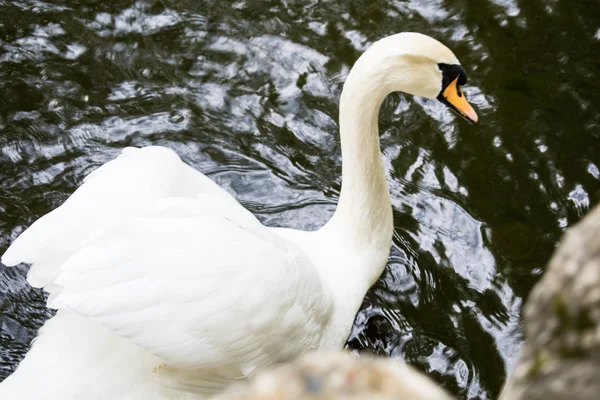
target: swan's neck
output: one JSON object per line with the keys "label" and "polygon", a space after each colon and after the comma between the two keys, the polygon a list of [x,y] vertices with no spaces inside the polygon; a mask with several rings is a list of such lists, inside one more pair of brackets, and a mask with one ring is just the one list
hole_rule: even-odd
{"label": "swan's neck", "polygon": [[[342,186],[338,206],[330,223],[350,246],[355,249],[378,251],[384,250],[387,256],[391,243],[393,226],[390,196],[381,154],[379,138],[378,118],[381,105],[389,90],[381,80],[379,75],[371,73],[369,66],[359,62],[355,66],[346,80],[340,102],[340,128],[342,155]],[[374,277],[369,277],[371,281],[377,279],[382,271],[373,271]]]}
{"label": "swan's neck", "polygon": [[[321,345],[321,349],[336,349],[343,345],[350,332],[353,320],[369,287],[373,285],[384,270],[390,251],[393,227],[391,202],[380,147],[378,131],[378,116],[381,104],[389,91],[367,68],[363,69],[359,60],[346,80],[340,102],[340,127],[342,154],[342,186],[338,206],[330,222],[323,228],[326,238],[335,241],[324,245],[334,248],[333,258],[327,258],[320,263],[324,280],[329,284],[336,306],[335,313]],[[319,243],[320,248],[325,244]]]}

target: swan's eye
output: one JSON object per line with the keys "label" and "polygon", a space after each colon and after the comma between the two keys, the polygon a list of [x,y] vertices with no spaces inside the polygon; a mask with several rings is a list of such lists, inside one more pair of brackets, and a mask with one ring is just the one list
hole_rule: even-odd
{"label": "swan's eye", "polygon": [[461,86],[465,85],[467,82],[467,76],[466,72],[462,66],[458,64],[447,64],[439,63],[438,67],[442,73],[442,91],[446,89],[449,84],[454,81],[457,81],[457,84]]}

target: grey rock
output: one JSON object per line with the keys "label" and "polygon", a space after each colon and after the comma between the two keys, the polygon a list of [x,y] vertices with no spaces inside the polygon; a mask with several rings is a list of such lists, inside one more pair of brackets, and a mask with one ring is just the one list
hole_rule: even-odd
{"label": "grey rock", "polygon": [[579,223],[567,232],[551,260],[543,277],[534,288],[524,309],[525,340],[520,359],[501,396],[501,400],[556,400],[560,399],[579,400],[600,399],[600,205],[592,211]]}
{"label": "grey rock", "polygon": [[383,400],[401,399],[412,400],[451,400],[449,396],[431,380],[411,367],[398,360],[364,357],[358,358],[347,352],[315,353],[304,356],[293,362],[262,373],[250,381],[232,387],[217,399],[224,400],[354,400],[362,399]]}

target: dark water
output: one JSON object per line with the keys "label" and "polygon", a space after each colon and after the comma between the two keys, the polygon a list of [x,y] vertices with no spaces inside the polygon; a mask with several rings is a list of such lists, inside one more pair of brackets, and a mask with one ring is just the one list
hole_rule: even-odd
{"label": "dark water", "polygon": [[[371,41],[399,31],[420,31],[440,39],[453,49],[470,74],[467,93],[479,111],[481,124],[472,127],[456,119],[438,103],[393,94],[385,103],[381,115],[382,147],[390,178],[396,228],[391,259],[385,274],[366,299],[348,346],[402,358],[423,370],[460,398],[496,398],[521,344],[520,309],[531,288],[539,278],[562,232],[600,200],[600,83],[600,8],[596,1],[545,0],[493,0],[233,1],[58,1],[0,1],[0,252],[33,221],[63,202],[89,172],[117,155],[122,146],[158,144],[173,148],[187,161],[233,193],[267,225],[316,229],[332,214],[340,187],[340,148],[337,133],[338,98],[349,67]],[[13,370],[47,316],[42,292],[27,287],[24,268],[0,268],[0,380]]]}

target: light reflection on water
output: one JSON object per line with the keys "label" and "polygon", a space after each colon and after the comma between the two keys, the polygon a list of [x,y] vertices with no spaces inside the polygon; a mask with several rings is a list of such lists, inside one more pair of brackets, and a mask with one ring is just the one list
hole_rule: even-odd
{"label": "light reflection on water", "polygon": [[[240,1],[225,5],[215,1],[179,1],[117,2],[65,1],[57,5],[36,1],[0,2],[0,214],[0,251],[37,218],[62,203],[90,171],[116,156],[123,146],[157,144],[174,148],[183,159],[218,182],[268,225],[315,230],[331,217],[339,192],[341,167],[337,129],[338,97],[352,62],[377,38],[407,29],[427,33],[450,45],[470,73],[466,93],[482,117],[479,126],[467,126],[436,102],[394,94],[385,101],[380,119],[382,148],[392,193],[396,229],[390,262],[381,280],[367,296],[349,341],[349,347],[400,357],[422,369],[461,398],[494,398],[515,360],[521,339],[519,308],[542,271],[561,232],[597,203],[600,192],[597,146],[600,139],[600,118],[595,111],[600,99],[593,86],[600,67],[590,54],[599,54],[596,10],[557,0],[538,5],[515,0],[490,0],[475,6],[463,0],[322,2]],[[43,294],[26,286],[25,267],[2,269],[0,273],[0,377],[9,374],[23,355],[38,326],[51,314],[43,307]],[[549,33],[546,26],[562,26]]]}

